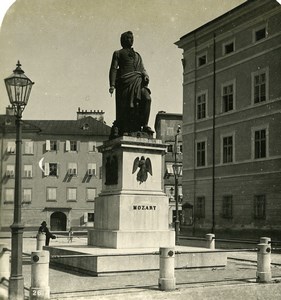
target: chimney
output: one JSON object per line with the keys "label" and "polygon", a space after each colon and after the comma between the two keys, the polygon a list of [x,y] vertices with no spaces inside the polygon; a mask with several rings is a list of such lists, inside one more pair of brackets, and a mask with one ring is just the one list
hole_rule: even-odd
{"label": "chimney", "polygon": [[85,110],[84,112],[83,108],[81,111],[80,107],[78,107],[77,116],[77,120],[87,117],[89,117],[89,116],[99,121],[104,122],[104,112],[101,110],[91,110],[89,111]]}

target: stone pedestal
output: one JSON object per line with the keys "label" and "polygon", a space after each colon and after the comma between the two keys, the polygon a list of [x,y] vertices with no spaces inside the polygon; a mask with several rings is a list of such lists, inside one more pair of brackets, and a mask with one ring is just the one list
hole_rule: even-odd
{"label": "stone pedestal", "polygon": [[168,198],[163,191],[163,181],[164,157],[166,146],[159,140],[124,136],[113,140],[106,141],[99,149],[103,156],[102,185],[102,190],[95,202],[95,224],[94,229],[88,231],[88,245],[120,249],[121,248],[138,248],[171,247],[175,245],[175,238],[174,231],[169,230],[168,225],[168,213],[169,205]]}

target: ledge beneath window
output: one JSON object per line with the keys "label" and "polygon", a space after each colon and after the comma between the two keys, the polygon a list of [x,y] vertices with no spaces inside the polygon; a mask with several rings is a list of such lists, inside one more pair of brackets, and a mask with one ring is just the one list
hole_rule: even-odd
{"label": "ledge beneath window", "polygon": [[14,201],[4,201],[4,204],[14,204]]}
{"label": "ledge beneath window", "polygon": [[58,211],[56,210],[65,211],[69,211],[73,208],[69,207],[45,207],[44,210],[51,211]]}

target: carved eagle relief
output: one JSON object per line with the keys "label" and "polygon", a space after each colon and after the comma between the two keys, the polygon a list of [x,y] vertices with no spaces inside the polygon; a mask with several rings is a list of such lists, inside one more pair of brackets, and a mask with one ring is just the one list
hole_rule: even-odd
{"label": "carved eagle relief", "polygon": [[137,170],[139,167],[139,170],[137,174],[137,181],[141,182],[140,183],[140,184],[146,181],[148,177],[148,172],[152,177],[152,167],[150,158],[146,158],[146,160],[144,156],[141,156],[141,158],[138,157],[134,159],[132,174],[134,174]]}

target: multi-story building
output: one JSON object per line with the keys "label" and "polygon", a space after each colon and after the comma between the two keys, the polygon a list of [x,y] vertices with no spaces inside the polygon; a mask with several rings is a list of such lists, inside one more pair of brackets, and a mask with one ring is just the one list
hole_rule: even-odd
{"label": "multi-story building", "polygon": [[261,234],[269,231],[273,234],[274,230],[281,230],[281,141],[280,137],[281,111],[281,6],[274,0],[256,0],[248,1],[180,38],[175,44],[183,50],[183,159],[184,163],[183,178],[183,190],[184,200],[193,203],[195,215],[194,228],[219,230],[234,229],[249,233],[257,230]]}
{"label": "multi-story building", "polygon": [[[103,122],[103,112],[97,111],[89,112],[78,109],[77,120],[23,120],[22,125],[22,218],[26,230],[37,229],[44,219],[52,230],[67,230],[72,227],[92,226],[94,219],[94,201],[101,188],[101,155],[96,149],[110,135],[110,127]],[[7,108],[6,115],[0,115],[1,153],[1,167],[0,214],[1,230],[8,230],[13,221],[15,173],[15,119],[12,108]]]}
{"label": "multi-story building", "polygon": [[[166,194],[169,198],[169,222],[172,226],[176,218],[175,188],[175,179],[173,171],[173,165],[175,162],[175,152],[177,156],[176,161],[182,164],[182,137],[181,132],[182,118],[182,114],[174,113],[166,113],[165,111],[161,111],[157,113],[155,120],[155,125],[156,139],[160,139],[163,143],[167,144],[167,151],[165,156],[164,185],[164,190]],[[185,217],[182,213],[182,202],[183,200],[181,176],[179,178],[178,190],[179,200],[179,216],[181,223],[185,222]],[[176,134],[177,136],[177,149],[175,148]]]}

